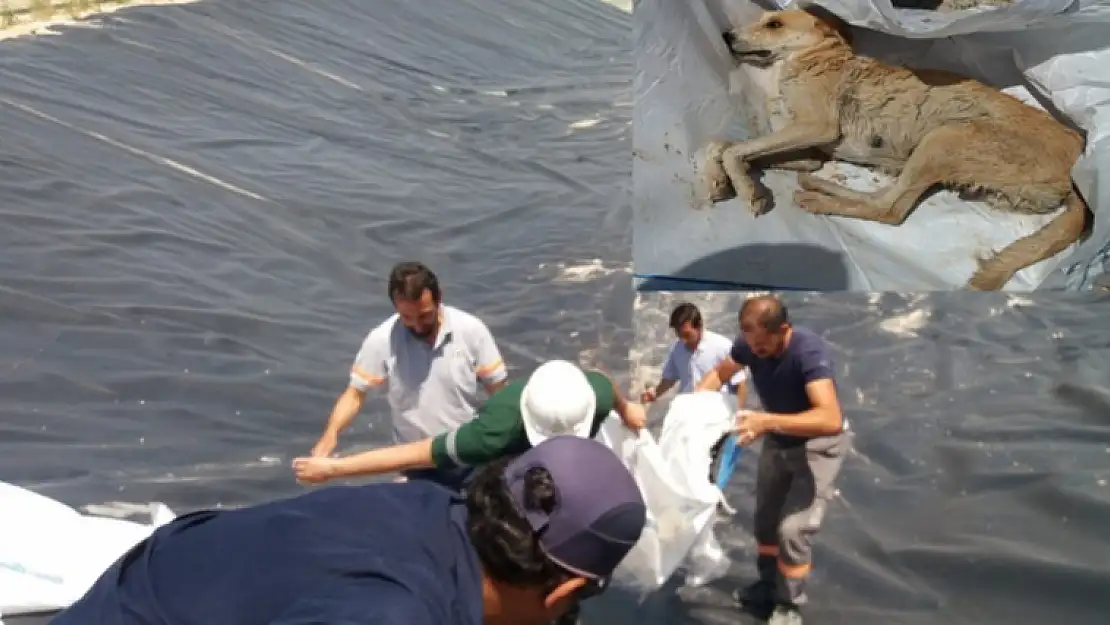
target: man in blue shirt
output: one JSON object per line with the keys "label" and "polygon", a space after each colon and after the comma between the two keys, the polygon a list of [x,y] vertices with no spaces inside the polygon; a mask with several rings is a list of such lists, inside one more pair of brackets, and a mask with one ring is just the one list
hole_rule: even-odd
{"label": "man in blue shirt", "polygon": [[835,495],[835,480],[851,443],[836,393],[832,352],[821,337],[809,329],[791,324],[786,306],[774,296],[766,295],[747,299],[739,312],[740,335],[733,345],[730,355],[698,384],[698,390],[716,390],[740,368],[746,366],[764,411],[740,410],[737,429],[741,444],[749,444],[760,437],[764,439],[757,470],[754,532],[758,546],[759,581],[741,592],[741,602],[752,608],[774,608],[768,625],[802,625],[799,607],[806,602],[805,583],[811,568],[812,541],[820,527],[829,500]]}
{"label": "man in blue shirt", "polygon": [[[677,340],[673,343],[664,363],[660,382],[653,387],[649,386],[642,394],[641,399],[644,404],[654,402],[677,384],[679,393],[690,393],[699,381],[729,355],[733,342],[724,336],[705,328],[700,310],[691,302],[682,302],[673,309],[669,319],[669,326],[673,331]],[[735,390],[739,407],[743,409],[747,392],[746,373],[742,368],[729,383],[731,390]]]}
{"label": "man in blue shirt", "polygon": [[540,625],[557,619],[578,601],[603,591],[611,574],[639,538],[646,520],[646,507],[634,479],[615,454],[601,443],[573,435],[549,439],[518,456],[490,463],[477,471],[464,496],[430,482],[329,487],[296,497],[234,510],[208,510],[186,515],[157,530],[108,569],[82,598],[50,622],[56,625]]}

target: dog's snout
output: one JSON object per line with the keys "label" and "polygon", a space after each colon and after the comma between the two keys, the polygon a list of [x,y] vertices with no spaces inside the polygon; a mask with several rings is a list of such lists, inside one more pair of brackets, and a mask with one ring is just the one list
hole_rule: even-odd
{"label": "dog's snout", "polygon": [[732,31],[725,31],[723,34],[723,38],[726,44],[727,45],[731,46],[735,40],[735,36]]}

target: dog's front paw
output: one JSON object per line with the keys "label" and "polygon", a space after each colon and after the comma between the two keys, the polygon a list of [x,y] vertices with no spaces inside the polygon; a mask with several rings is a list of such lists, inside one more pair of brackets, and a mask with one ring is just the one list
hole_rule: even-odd
{"label": "dog's front paw", "polygon": [[707,184],[709,191],[709,200],[714,204],[732,199],[737,196],[735,189],[727,175],[722,174],[720,175],[707,177]]}
{"label": "dog's front paw", "polygon": [[756,218],[767,213],[771,207],[771,194],[767,189],[757,185],[752,195],[748,201],[749,209]]}
{"label": "dog's front paw", "polygon": [[828,214],[832,213],[833,201],[828,195],[813,191],[796,191],[793,196],[794,202],[800,209],[813,214]]}

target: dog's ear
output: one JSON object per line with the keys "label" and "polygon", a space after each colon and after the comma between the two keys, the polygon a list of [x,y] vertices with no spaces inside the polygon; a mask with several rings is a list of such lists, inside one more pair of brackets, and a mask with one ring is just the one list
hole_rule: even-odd
{"label": "dog's ear", "polygon": [[852,33],[849,24],[827,9],[814,3],[810,2],[801,7],[801,9],[812,16],[817,19],[821,29],[827,34],[832,35],[837,35],[846,43],[851,45],[853,40]]}

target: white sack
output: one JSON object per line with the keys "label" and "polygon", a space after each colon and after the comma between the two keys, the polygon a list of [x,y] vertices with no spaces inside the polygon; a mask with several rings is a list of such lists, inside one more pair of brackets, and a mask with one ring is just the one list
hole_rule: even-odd
{"label": "white sack", "polygon": [[[952,192],[941,192],[919,205],[901,226],[806,214],[791,203],[797,174],[771,171],[762,179],[775,196],[775,209],[756,219],[738,199],[711,206],[696,171],[708,141],[719,137],[736,140],[764,134],[767,122],[760,69],[738,68],[729,57],[721,36],[730,24],[749,23],[764,9],[751,0],[641,0],[635,10],[636,104],[634,115],[634,267],[637,274],[763,283],[767,287],[882,291],[962,288],[974,270],[976,256],[994,251],[1039,228],[1050,216],[1018,216],[992,211],[979,202],[960,202]],[[1110,176],[1110,7],[1094,0],[1015,0],[1013,5],[947,13],[894,8],[889,0],[821,0],[817,1],[857,28],[855,50],[895,63],[957,71],[1001,88],[1029,102],[1032,89],[1087,133],[1087,150],[1073,170],[1074,181],[1095,214],[1095,232],[1087,241],[1017,273],[1004,289],[1086,288],[1110,255],[1110,184],[1100,178]],[[890,180],[856,167],[838,164],[824,169],[851,175],[847,184],[863,189],[884,185]],[[786,8],[788,0],[765,0],[767,8]],[[844,265],[846,283],[837,283],[835,264]],[[783,244],[805,244],[813,253]]]}
{"label": "white sack", "polygon": [[103,572],[130,548],[148,536],[157,527],[174,519],[174,513],[162,504],[150,504],[152,522],[148,525],[120,519],[84,515],[60,502],[8,483],[0,482],[0,617],[57,610],[68,606],[81,597]]}
{"label": "white sack", "polygon": [[607,420],[597,438],[614,450],[631,470],[647,503],[648,522],[640,541],[622,562],[614,576],[614,583],[646,593],[663,585],[680,566],[685,567],[687,585],[700,585],[723,575],[727,570],[729,562],[713,531],[717,503],[721,501],[721,492],[709,479],[710,449],[731,426],[735,402],[718,392],[701,392],[676,395],[669,408],[658,443],[646,429],[635,436],[615,416]]}

